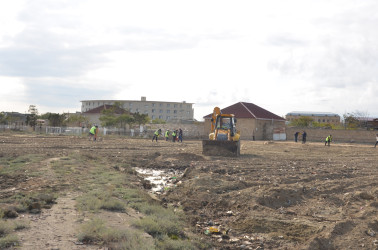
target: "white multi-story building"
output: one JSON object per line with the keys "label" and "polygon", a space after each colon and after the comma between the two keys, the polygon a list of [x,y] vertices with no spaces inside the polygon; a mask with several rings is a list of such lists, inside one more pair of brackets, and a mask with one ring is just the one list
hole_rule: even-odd
{"label": "white multi-story building", "polygon": [[161,119],[166,121],[175,120],[193,120],[194,116],[193,103],[179,102],[150,101],[146,101],[146,97],[141,97],[141,100],[85,100],[81,101],[81,112],[86,112],[95,108],[100,107],[106,105],[112,105],[116,102],[120,103],[122,108],[132,113],[147,114],[152,120],[157,119]]}

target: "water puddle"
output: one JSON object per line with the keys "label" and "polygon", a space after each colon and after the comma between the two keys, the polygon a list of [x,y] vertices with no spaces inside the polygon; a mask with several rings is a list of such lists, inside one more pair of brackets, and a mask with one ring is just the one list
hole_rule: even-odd
{"label": "water puddle", "polygon": [[151,191],[154,193],[161,194],[178,184],[177,178],[181,177],[183,175],[183,171],[171,169],[167,170],[147,169],[139,168],[135,168],[135,171],[146,180],[150,182],[152,186]]}

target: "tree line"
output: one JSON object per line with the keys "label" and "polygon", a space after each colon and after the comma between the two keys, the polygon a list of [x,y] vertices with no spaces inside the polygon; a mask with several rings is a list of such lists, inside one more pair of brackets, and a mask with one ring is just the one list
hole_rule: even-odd
{"label": "tree line", "polygon": [[326,128],[335,129],[352,129],[365,128],[363,129],[369,128],[369,122],[368,124],[369,117],[367,113],[358,111],[354,111],[356,112],[347,113],[343,114],[343,118],[340,124],[324,123],[320,123],[315,121],[312,117],[308,116],[302,116],[291,121],[290,120],[289,126],[300,127]]}

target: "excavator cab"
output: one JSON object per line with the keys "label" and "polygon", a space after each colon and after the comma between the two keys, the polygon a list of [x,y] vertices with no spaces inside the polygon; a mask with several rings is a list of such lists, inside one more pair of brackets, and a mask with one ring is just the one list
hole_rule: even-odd
{"label": "excavator cab", "polygon": [[213,113],[211,121],[211,132],[209,135],[209,140],[203,140],[203,155],[228,156],[240,156],[240,132],[236,130],[236,119],[233,114],[222,114],[219,108],[215,106]]}

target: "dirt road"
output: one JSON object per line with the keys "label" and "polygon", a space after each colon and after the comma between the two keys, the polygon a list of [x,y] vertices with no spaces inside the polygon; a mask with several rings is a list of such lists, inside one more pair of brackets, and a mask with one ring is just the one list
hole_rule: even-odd
{"label": "dirt road", "polygon": [[[378,150],[371,145],[345,144],[334,144],[329,147],[321,143],[312,143],[241,141],[241,156],[237,158],[209,157],[201,155],[201,141],[184,141],[182,144],[162,141],[152,143],[149,139],[106,138],[98,142],[91,142],[85,138],[58,136],[46,136],[8,135],[0,135],[0,159],[18,158],[23,155],[28,155],[30,171],[35,168],[46,171],[46,175],[29,176],[27,171],[14,173],[6,172],[7,166],[2,160],[0,167],[0,196],[3,206],[9,205],[7,198],[18,193],[47,188],[59,191],[80,183],[80,179],[66,179],[49,172],[40,165],[49,165],[48,159],[65,157],[70,154],[95,155],[105,164],[116,165],[127,165],[133,168],[179,170],[183,172],[183,176],[175,176],[174,185],[166,188],[164,194],[155,194],[163,206],[175,207],[184,211],[189,224],[187,229],[211,243],[214,249],[378,249]],[[44,244],[53,248],[66,249],[62,242],[74,244],[77,240],[73,224],[69,232],[61,230],[68,227],[67,222],[76,220],[68,217],[76,213],[70,192],[66,198],[62,195],[47,213],[45,223],[34,223],[30,228],[19,232],[22,248],[27,249],[34,244]],[[45,228],[49,225],[49,234],[44,237],[25,236],[29,230],[38,230],[38,226]],[[151,187],[136,180],[135,185],[142,187]],[[33,216],[25,212],[24,217],[33,220]],[[86,171],[87,167],[84,162],[81,171]],[[61,221],[48,221],[55,217]],[[67,207],[73,211],[66,214]],[[80,249],[81,245],[72,245]],[[46,212],[42,209],[41,217]]]}

